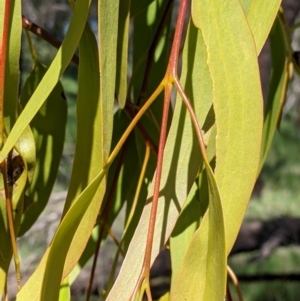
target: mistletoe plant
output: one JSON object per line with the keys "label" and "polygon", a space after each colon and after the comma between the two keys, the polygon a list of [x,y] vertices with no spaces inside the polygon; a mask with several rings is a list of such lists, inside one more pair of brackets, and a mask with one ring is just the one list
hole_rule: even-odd
{"label": "mistletoe plant", "polygon": [[[227,258],[238,234],[253,187],[267,154],[282,108],[293,62],[288,31],[282,12],[278,12],[281,1],[241,0],[181,0],[178,7],[170,0],[110,0],[98,1],[98,37],[89,29],[88,18],[91,0],[68,1],[73,10],[68,30],[62,43],[21,15],[21,0],[6,0],[1,2],[0,79],[0,160],[1,164],[0,291],[7,299],[7,275],[10,262],[13,256],[19,290],[16,297],[17,301],[40,300],[71,300],[70,287],[85,264],[91,257],[95,258],[86,293],[89,301],[98,253],[102,242],[110,235],[117,244],[117,250],[103,298],[110,301],[152,299],[149,282],[151,264],[165,245],[170,249],[172,269],[171,290],[160,300],[223,300],[230,295],[227,285]],[[59,225],[37,268],[26,283],[22,282],[22,264],[18,257],[16,237],[25,234],[36,221],[47,204],[56,178],[63,147],[66,123],[67,107],[60,79],[71,60],[78,65],[78,91],[76,103],[77,125],[76,147],[71,178]],[[257,57],[269,34],[273,66],[266,108],[264,113]],[[33,60],[33,67],[24,86],[19,89],[19,66],[22,26],[28,39]],[[35,51],[30,30],[59,49],[49,68],[41,64]],[[126,211],[122,237],[116,238],[110,229],[124,207]],[[124,258],[119,274],[115,277],[117,263],[120,256]],[[172,15],[177,15],[174,30]],[[79,58],[74,54],[79,47]]]}

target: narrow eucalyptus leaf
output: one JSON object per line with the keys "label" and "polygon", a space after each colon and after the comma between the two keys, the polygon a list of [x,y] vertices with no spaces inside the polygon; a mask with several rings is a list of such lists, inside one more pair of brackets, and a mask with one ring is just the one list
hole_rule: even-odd
{"label": "narrow eucalyptus leaf", "polygon": [[269,38],[270,38],[270,42],[272,65],[271,75],[268,96],[265,111],[264,118],[263,135],[261,152],[260,171],[264,163],[272,142],[276,129],[277,125],[280,121],[281,113],[285,97],[286,99],[287,86],[289,79],[288,61],[286,56],[285,41],[285,30],[281,20],[277,17],[273,25]]}
{"label": "narrow eucalyptus leaf", "polygon": [[[30,125],[33,132],[36,148],[36,171],[34,174],[33,180],[30,186],[27,190],[26,195],[33,201],[23,215],[22,224],[19,234],[21,236],[30,228],[39,216],[45,207],[49,199],[57,174],[63,149],[65,134],[65,130],[67,118],[67,105],[62,86],[60,82],[58,82],[47,98],[45,102],[31,121]],[[21,105],[25,107],[34,91],[47,71],[46,67],[36,60],[33,69],[26,81],[21,94]]]}

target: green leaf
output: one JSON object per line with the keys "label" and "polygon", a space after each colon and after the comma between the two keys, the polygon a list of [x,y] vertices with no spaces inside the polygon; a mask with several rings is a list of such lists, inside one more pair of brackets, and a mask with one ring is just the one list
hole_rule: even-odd
{"label": "green leaf", "polygon": [[[205,168],[207,179],[203,178],[200,188],[203,198],[200,198],[203,208],[207,197],[207,192],[206,183],[208,183],[209,199],[209,209],[201,223],[200,227],[195,233],[190,243],[183,240],[183,252],[187,249],[184,257],[181,255],[179,259],[182,263],[181,268],[177,267],[177,279],[171,279],[173,283],[170,300],[221,300],[225,297],[226,274],[226,257],[225,236],[223,216],[221,200],[216,181],[211,168],[206,160],[204,160]],[[195,102],[199,97],[196,93],[201,91],[201,85],[205,86],[208,92],[207,98],[213,94],[212,80],[210,77],[207,61],[207,50],[203,42],[203,38],[200,31],[190,24],[184,51],[183,59],[186,61],[187,67],[183,68],[183,78],[185,81],[187,95],[195,95]],[[210,112],[211,98],[205,100],[207,114],[206,119],[211,122],[215,119],[208,113]],[[199,207],[198,212],[198,222],[203,212]],[[191,77],[194,83],[190,88]],[[205,130],[206,121],[201,129]],[[186,233],[189,229],[184,229]]]}
{"label": "green leaf", "polygon": [[213,99],[217,129],[216,150],[216,166],[215,173],[222,200],[226,234],[226,252],[229,253],[235,240],[243,218],[257,176],[260,153],[260,148],[262,128],[262,98],[256,52],[256,48],[243,11],[238,1],[225,2],[220,0],[194,1],[192,7],[192,16],[194,24],[201,30],[207,51],[209,72],[213,83]]}
{"label": "green leaf", "polygon": [[[165,20],[167,25],[163,28],[159,29],[159,25],[167,6],[167,0],[155,0],[139,14],[132,19],[132,27],[139,30],[134,30],[132,36],[132,74],[129,85],[129,94],[132,102],[142,104],[157,86],[164,76],[169,56],[169,44],[171,40],[169,39],[170,25],[168,21],[171,14],[167,15],[168,19]],[[149,51],[152,44],[156,36],[158,30],[162,30],[161,31],[158,41],[159,47],[156,47],[153,59],[150,59],[150,74],[146,74],[147,59],[151,54]],[[147,77],[146,81],[148,82],[146,92],[145,90],[141,96],[141,89],[142,89],[145,75]],[[134,13],[133,10],[135,9],[136,1],[132,1],[131,6],[131,17]],[[161,113],[158,115],[154,114],[157,120],[161,121]],[[159,106],[158,112],[161,112],[161,106]],[[153,110],[153,105],[150,109]]]}
{"label": "green leaf", "polygon": [[[19,61],[21,45],[21,33],[22,29],[21,18],[21,1],[15,1],[11,5],[8,44],[8,49],[5,75],[4,98],[4,117],[5,127],[3,132],[8,135],[17,118],[19,106],[18,101],[19,79]],[[17,235],[19,228],[23,211],[24,197],[24,192],[26,184],[31,181],[32,173],[34,168],[35,156],[35,148],[32,134],[29,127],[25,127],[24,132],[20,134],[14,144],[12,153],[15,158],[10,158],[8,161],[9,168],[12,169],[14,174],[16,171],[21,172],[10,184],[10,194],[12,205],[15,235]],[[0,199],[0,216],[1,220],[0,235],[0,294],[2,294],[7,282],[7,275],[12,255],[12,245],[8,227],[7,216],[7,212],[2,173],[0,176],[0,188],[1,192]],[[0,19],[4,20],[4,1],[0,8]],[[1,36],[3,32],[3,23],[1,20],[0,27]]]}
{"label": "green leaf", "polygon": [[91,30],[86,26],[80,45],[80,57],[78,79],[78,92],[76,104],[77,124],[77,132],[75,153],[72,173],[63,215],[67,212],[76,198],[87,186],[95,177],[99,172],[104,164],[102,144],[103,139],[101,114],[104,114],[102,110],[101,103],[99,102],[100,76],[98,60],[98,51],[95,37]]}
{"label": "green leaf", "polygon": [[168,291],[167,293],[166,293],[157,300],[159,301],[169,301],[170,295]]}
{"label": "green leaf", "polygon": [[271,145],[279,119],[280,121],[282,107],[284,103],[284,99],[286,98],[287,86],[289,79],[288,60],[286,55],[285,40],[285,30],[283,25],[281,19],[277,17],[270,33],[270,42],[272,65],[271,75],[268,96],[266,104],[264,121],[263,134],[261,153],[260,171],[264,163]]}
{"label": "green leaf", "polygon": [[180,213],[179,217],[171,237],[170,240],[170,252],[171,256],[172,276],[171,290],[173,290],[177,276],[187,249],[193,235],[200,225],[201,209],[200,201],[198,197],[199,192],[196,183],[194,183],[182,210]]}
{"label": "green leaf", "polygon": [[113,119],[113,115],[115,92],[116,75],[117,53],[118,20],[119,14],[119,0],[111,0],[109,1],[100,1],[98,9],[99,20],[98,27],[99,53],[99,62],[101,78],[100,79],[100,98],[102,113],[101,127],[103,131],[103,156],[105,163],[110,153]]}
{"label": "green leaf", "polygon": [[272,26],[281,3],[281,0],[273,0],[271,3],[266,1],[256,0],[252,0],[250,4],[250,0],[239,0],[243,6],[253,36],[255,41],[256,46],[257,56],[259,54],[267,38]]}
{"label": "green leaf", "polygon": [[[33,224],[39,216],[45,207],[50,196],[57,174],[63,149],[65,134],[65,130],[67,118],[67,104],[63,94],[63,87],[59,81],[38,112],[31,121],[30,125],[34,134],[36,148],[37,160],[33,180],[30,186],[27,190],[26,194],[32,201],[29,208],[25,212],[22,219],[22,223],[19,235],[22,236]],[[23,107],[25,107],[32,94],[45,74],[47,70],[39,61],[35,60],[33,69],[27,79],[23,88],[20,101]]]}
{"label": "green leaf", "polygon": [[191,240],[195,232],[199,227],[201,219],[205,213],[208,207],[209,197],[207,178],[205,172],[203,171],[195,182],[191,189],[187,199],[181,212],[171,237],[170,238],[170,248],[172,272],[171,292],[176,285],[176,279],[178,274],[187,250]]}
{"label": "green leaf", "polygon": [[59,295],[59,301],[67,301],[71,300],[71,292],[69,283],[69,279],[67,278],[66,278],[61,285]]}
{"label": "green leaf", "polygon": [[99,174],[82,193],[64,217],[57,230],[50,247],[43,277],[43,283],[40,298],[40,300],[57,300],[61,281],[63,279],[71,272],[83,251],[94,225],[104,193],[105,187],[105,181],[102,181],[105,176],[105,171],[103,170]]}
{"label": "green leaf", "polygon": [[[5,74],[4,99],[5,104],[4,106],[5,128],[7,134],[10,132],[17,118],[18,102],[19,76],[19,62],[21,47],[21,41],[22,27],[20,15],[21,13],[21,1],[15,0],[10,13],[10,26],[7,58]],[[4,20],[3,14],[4,12],[4,5],[1,5],[0,10],[1,10],[0,15],[2,20]],[[1,20],[0,29],[1,36],[3,32],[3,22]]]}
{"label": "green leaf", "polygon": [[[104,171],[103,167],[105,163],[103,145],[105,138],[108,139],[103,133],[102,117],[104,112],[103,105],[99,100],[99,67],[97,63],[97,59],[98,51],[95,37],[87,25],[80,43],[79,85],[78,89],[77,110],[78,122],[76,150],[70,186],[64,210],[64,217],[55,235],[50,247],[49,256],[46,265],[41,295],[41,300],[56,300],[61,279],[63,279],[73,270],[85,248],[94,227],[103,198],[106,185],[106,178],[102,181]],[[96,180],[99,185],[91,189],[90,187]],[[106,120],[113,119],[112,113]],[[90,191],[87,196],[83,197],[86,191]],[[86,102],[87,96],[89,100],[88,106]],[[57,279],[54,281],[49,281],[49,279]],[[88,79],[89,85],[85,84]],[[78,205],[81,209],[76,209]],[[79,200],[75,199],[79,196]],[[56,268],[53,269],[54,264]]]}
{"label": "green leaf", "polygon": [[[113,202],[109,210],[109,216],[106,225],[111,227],[125,203],[128,211],[132,204],[137,178],[137,174],[140,168],[137,160],[137,156],[136,145],[135,147],[133,136],[131,136],[127,148],[123,161],[117,185],[115,188]],[[75,270],[72,271],[72,282],[73,282],[81,270],[94,253],[99,232],[98,227],[96,231],[94,230]],[[114,116],[113,137],[112,145],[114,146],[119,140],[129,122],[128,118],[123,110],[119,110]],[[112,185],[115,179],[116,173],[120,163],[120,155],[118,155],[110,167],[107,182],[107,188],[103,203],[106,203],[108,198],[111,193]],[[139,206],[135,212],[134,217],[138,218],[140,210],[139,210],[143,205],[140,201],[141,206]],[[104,241],[107,236],[106,230],[103,239]],[[123,243],[123,249],[125,249]]]}
{"label": "green leaf", "polygon": [[131,0],[131,16],[134,17],[144,11],[152,2],[156,1],[158,0],[147,0],[143,1],[137,0]]}
{"label": "green leaf", "polygon": [[[0,163],[4,160],[24,130],[29,124],[49,95],[55,86],[64,71],[68,65],[77,47],[85,25],[91,1],[77,0],[73,16],[68,30],[64,40],[46,74],[30,99],[26,107],[22,112],[12,129],[0,153]],[[18,17],[18,14],[14,15]]]}
{"label": "green leaf", "polygon": [[119,14],[118,31],[117,54],[117,62],[116,85],[116,95],[119,103],[119,107],[124,108],[126,100],[127,94],[127,76],[128,78],[127,70],[127,66],[128,62],[127,58],[128,54],[129,32],[130,8],[130,4],[131,0],[124,0],[120,2]]}
{"label": "green leaf", "polygon": [[[80,109],[78,117],[82,122],[85,116],[92,119],[86,121],[83,127],[81,123],[78,135],[77,145],[81,144],[81,139],[87,138],[88,144],[83,146],[88,152],[83,154],[82,158],[76,162],[74,161],[73,175],[78,177],[72,178],[65,208],[64,217],[57,231],[50,247],[46,252],[39,266],[29,280],[18,294],[18,300],[33,300],[42,294],[42,300],[56,300],[58,297],[59,288],[61,280],[68,275],[76,264],[87,242],[95,223],[105,188],[105,180],[101,186],[99,185],[104,175],[102,168],[103,163],[102,158],[102,139],[100,123],[101,113],[102,113],[99,102],[99,70],[97,67],[97,46],[95,38],[91,32],[86,29],[80,45],[81,57],[79,71],[79,77],[84,79],[80,81],[81,85],[78,94],[78,105]],[[78,19],[78,15],[87,17],[89,2],[79,0],[76,4],[73,17]],[[55,281],[43,281],[55,273]],[[79,18],[78,21],[83,28],[86,19]],[[89,106],[87,106],[86,97],[89,97]],[[89,86],[85,84],[85,80],[89,80]],[[87,165],[81,165],[85,162],[83,160],[87,160]],[[91,138],[98,140],[94,143]],[[62,246],[61,237],[64,237]],[[85,156],[91,151],[90,156]],[[80,194],[84,189],[85,193]],[[90,148],[92,144],[92,151]]]}
{"label": "green leaf", "polygon": [[[103,188],[101,184],[105,176],[105,172],[103,169],[79,196],[74,204],[67,213],[58,228],[52,243],[45,253],[38,267],[18,294],[17,296],[17,300],[57,300],[58,298],[59,290],[61,279],[66,277],[66,275],[59,277],[57,276],[62,273],[62,268],[66,259],[66,255],[76,232],[81,222],[91,218],[94,212],[86,209],[93,206],[93,202],[99,202],[103,193]],[[70,271],[70,267],[65,272],[67,275]],[[76,242],[80,244],[80,240]],[[46,283],[42,286],[43,282]]]}

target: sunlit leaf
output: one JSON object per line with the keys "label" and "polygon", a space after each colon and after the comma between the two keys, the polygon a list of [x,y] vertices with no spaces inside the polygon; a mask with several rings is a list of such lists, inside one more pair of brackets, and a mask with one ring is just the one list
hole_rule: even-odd
{"label": "sunlit leaf", "polygon": [[267,38],[272,26],[282,0],[273,0],[272,3],[266,1],[254,0],[240,0],[246,15],[256,45],[257,55],[259,54]]}
{"label": "sunlit leaf", "polygon": [[100,1],[98,6],[99,18],[98,27],[99,49],[99,64],[101,77],[100,80],[100,100],[102,112],[101,126],[103,133],[103,157],[105,163],[109,155],[111,143],[113,120],[113,115],[115,92],[116,75],[117,53],[118,18],[119,14],[119,0],[111,0],[109,1]]}
{"label": "sunlit leaf", "polygon": [[[171,300],[222,300],[225,295],[226,273],[226,253],[224,224],[221,200],[216,181],[213,173],[208,161],[204,160],[205,169],[207,180],[204,177],[200,187],[202,194],[200,201],[203,207],[209,197],[209,209],[201,223],[200,227],[193,236],[190,242],[185,241],[182,247],[183,251],[187,250],[184,257],[182,255],[179,259],[182,263],[181,267],[177,267],[177,279],[172,279],[172,283]],[[203,42],[203,38],[200,32],[190,23],[188,35],[186,55],[188,69],[183,74],[186,78],[187,94],[191,93],[188,79],[192,77],[194,79],[194,83],[192,91],[195,95],[196,99],[201,97],[196,94],[201,85],[205,85],[211,96],[213,92],[212,85],[212,80],[209,73],[209,66],[206,64],[207,60],[207,50]],[[207,114],[206,119],[214,121],[210,114],[211,99],[206,99]],[[195,46],[195,57],[189,57],[188,54],[192,50]],[[200,211],[201,206],[198,210],[198,221],[204,213]],[[203,131],[207,123],[205,122],[203,126]],[[206,186],[208,183],[208,193]],[[199,74],[206,77],[202,78]]]}
{"label": "sunlit leaf", "polygon": [[[238,1],[227,2],[217,0],[213,1],[193,1],[192,10],[193,23],[201,30],[208,55],[207,61],[213,85],[213,99],[217,129],[216,150],[216,166],[215,173],[223,205],[226,236],[226,246],[228,255],[236,238],[240,226],[257,176],[259,160],[262,126],[262,98],[255,45],[243,11]],[[216,40],[216,36],[221,37]]]}
{"label": "sunlit leaf", "polygon": [[[101,189],[99,189],[101,183],[105,175],[105,171],[103,169],[88,186],[81,195],[80,194],[77,200],[67,213],[61,223],[54,238],[51,248],[48,248],[34,273],[29,279],[17,296],[17,300],[57,300],[58,297],[61,278],[51,278],[51,276],[57,276],[57,274],[61,273],[61,266],[63,266],[68,249],[78,226],[82,220],[85,220],[91,217],[91,211],[86,210],[95,199],[98,200],[101,195]],[[49,266],[49,261],[51,265],[55,261],[55,267],[60,269],[54,269]],[[48,281],[46,285],[43,288],[42,294],[41,291],[43,281]],[[45,296],[46,292],[50,295]],[[45,272],[47,268],[49,272]],[[49,255],[51,256],[49,260]]]}
{"label": "sunlit leaf", "polygon": [[71,300],[71,293],[70,289],[69,280],[70,279],[66,278],[61,285],[59,295],[59,301],[67,301]]}

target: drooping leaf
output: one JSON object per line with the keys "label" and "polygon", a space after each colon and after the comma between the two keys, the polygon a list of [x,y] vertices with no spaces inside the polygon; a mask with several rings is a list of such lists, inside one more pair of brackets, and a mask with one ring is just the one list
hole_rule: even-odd
{"label": "drooping leaf", "polygon": [[242,5],[246,15],[256,46],[257,56],[259,54],[267,38],[272,26],[281,3],[281,0],[276,0],[272,1],[272,3],[264,1],[256,0],[240,0],[241,5]]}
{"label": "drooping leaf", "polygon": [[[203,115],[200,120],[205,118],[206,120],[203,125],[203,130],[207,131],[211,127],[214,122],[214,118],[210,120],[209,114],[205,117],[204,114],[210,112],[208,107],[212,104],[211,95],[211,80],[209,75],[208,68],[204,63],[206,60],[206,51],[201,38],[194,26],[190,23],[183,52],[183,62],[181,79],[186,95],[196,103],[201,101],[201,97],[205,98],[203,102]],[[199,226],[201,217],[206,212],[201,210],[202,206],[207,205],[208,200],[207,181],[206,185],[200,186],[194,183],[177,222],[174,230],[170,239],[170,247],[172,266],[172,289],[176,283],[176,279],[191,238]],[[201,85],[206,86],[206,94],[201,96]],[[199,192],[204,193],[206,189],[206,195],[199,196]],[[179,98],[177,101],[181,101]]]}
{"label": "drooping leaf", "polygon": [[277,16],[270,33],[270,42],[272,65],[271,75],[268,96],[265,109],[264,120],[263,135],[261,153],[260,170],[261,170],[271,145],[281,113],[282,107],[284,103],[284,99],[286,98],[287,86],[289,79],[288,60],[286,55],[285,40],[285,31],[281,19]]}
{"label": "drooping leaf", "polygon": [[[5,125],[6,133],[10,132],[17,118],[18,114],[18,98],[19,76],[19,62],[21,47],[21,35],[22,31],[21,20],[20,11],[21,13],[21,1],[15,1],[10,12],[10,23],[9,38],[7,50],[8,51],[7,58],[5,74],[4,99],[5,104],[4,109]],[[2,20],[4,20],[4,5],[1,5],[0,8],[1,12],[0,13],[1,18],[0,27],[0,31],[2,36],[3,30],[3,24]]]}
{"label": "drooping leaf", "polygon": [[[82,191],[86,191],[89,186],[101,172],[105,163],[104,155],[103,142],[105,140],[103,132],[102,117],[104,112],[102,104],[99,100],[99,66],[97,62],[98,51],[95,37],[91,30],[86,25],[80,44],[79,86],[78,88],[77,111],[77,120],[78,124],[77,135],[77,143],[70,186],[64,210],[64,217],[55,235],[50,248],[49,255],[45,269],[44,279],[41,294],[41,300],[55,300],[57,295],[57,288],[59,287],[61,279],[64,279],[74,268],[85,248],[94,227],[103,198],[106,185],[106,178],[99,180],[97,190],[93,192],[92,196],[86,197],[81,201],[86,206],[78,212],[76,208],[77,197],[82,195]],[[85,84],[84,78],[90,78],[89,85]],[[109,115],[106,120],[112,119],[114,115]],[[57,281],[48,281],[54,277]],[[67,234],[70,239],[63,239]],[[89,100],[88,106],[86,102],[87,96]],[[52,268],[55,263],[56,269]]]}
{"label": "drooping leaf", "polygon": [[[186,256],[180,255],[179,259],[181,266],[177,267],[177,278],[172,280],[173,282],[170,300],[222,300],[225,294],[226,276],[226,253],[224,223],[221,200],[214,174],[206,158],[204,161],[207,182],[204,177],[200,187],[202,198],[200,198],[203,208],[209,197],[209,209],[201,223],[200,227],[195,233],[190,241],[184,241],[182,248]],[[200,32],[190,23],[183,59],[186,59],[186,67],[183,68],[183,76],[182,80],[185,80],[187,95],[194,94],[196,101],[200,96],[196,96],[199,89],[203,84],[209,92],[208,97],[212,95],[213,91],[212,84],[207,63],[207,50],[203,42],[203,38]],[[207,120],[214,121],[210,113],[211,98],[207,98],[205,103],[207,116],[205,116]],[[204,213],[198,209],[198,222]],[[190,85],[190,78],[193,78],[194,84]],[[194,56],[190,57],[189,53],[192,53],[194,47]],[[211,140],[214,144],[215,138],[211,137]],[[205,121],[202,130],[205,130]],[[215,289],[214,285],[219,288]],[[171,251],[175,253],[175,249]]]}
{"label": "drooping leaf", "polygon": [[[95,220],[97,216],[97,210],[96,210],[103,197],[105,186],[105,181],[102,180],[105,176],[105,171],[103,170],[88,186],[79,197],[74,204],[66,214],[59,227],[56,232],[49,250],[48,256],[43,275],[43,284],[40,296],[40,300],[57,300],[61,281],[63,279],[70,273],[75,266],[78,259],[83,251],[86,244],[94,226]],[[53,269],[54,264],[56,268]]]}
{"label": "drooping leaf", "polygon": [[176,280],[181,266],[187,250],[194,233],[199,227],[201,219],[207,210],[209,198],[206,175],[204,171],[203,171],[195,182],[191,189],[187,199],[181,212],[171,237],[170,240],[170,248],[171,258],[172,274],[171,291],[176,284]]}
{"label": "drooping leaf", "polygon": [[[35,157],[35,148],[32,133],[29,127],[25,127],[18,137],[13,146],[14,148],[9,155],[7,161],[9,181],[9,191],[11,200],[14,232],[17,236],[23,211],[24,192],[27,182],[31,181],[34,167]],[[11,5],[7,52],[6,63],[4,89],[4,123],[4,127],[1,131],[7,136],[17,119],[19,107],[18,100],[19,78],[19,61],[21,45],[21,1],[15,1]],[[0,188],[1,192],[0,199],[0,216],[1,220],[0,233],[0,292],[1,296],[6,285],[8,270],[12,256],[12,243],[8,228],[6,200],[4,189],[3,176],[0,172]],[[0,6],[0,28],[1,36],[0,40],[2,40],[4,12],[7,7],[4,2]],[[0,161],[2,162],[5,157]]]}
{"label": "drooping leaf", "polygon": [[[19,235],[23,235],[33,224],[39,216],[45,207],[50,196],[57,174],[63,149],[67,116],[67,104],[63,94],[63,88],[59,81],[48,97],[46,101],[32,120],[30,124],[32,130],[34,134],[37,158],[36,166],[33,180],[26,194],[32,202],[28,205],[30,206],[25,212],[22,219],[22,223]],[[23,88],[20,101],[22,106],[25,107],[32,94],[47,70],[38,60],[35,60],[33,69],[27,79]]]}
{"label": "drooping leaf", "polygon": [[262,127],[262,99],[257,61],[256,48],[243,10],[238,1],[227,2],[217,0],[213,1],[193,1],[192,8],[192,18],[195,25],[201,30],[207,51],[209,72],[213,83],[213,99],[217,130],[216,149],[216,166],[215,173],[223,205],[226,236],[226,244],[227,254],[229,253],[235,240],[243,218],[256,178],[258,169]]}
{"label": "drooping leaf", "polygon": [[119,5],[119,0],[112,0],[110,1],[100,1],[98,8],[99,19],[98,26],[99,54],[99,64],[101,77],[100,80],[100,98],[102,113],[101,126],[103,133],[103,159],[105,163],[110,153],[113,119],[113,115],[115,91],[117,56],[117,43],[118,27]]}
{"label": "drooping leaf", "polygon": [[[167,0],[155,0],[145,9],[139,14],[133,18],[133,25],[135,29],[132,36],[132,75],[130,80],[129,89],[130,95],[132,95],[132,102],[136,103],[140,100],[142,104],[157,86],[164,75],[169,54],[169,50],[168,46],[170,42],[168,35],[170,31],[170,25],[167,25],[161,29],[160,35],[158,35],[156,43],[160,46],[153,49],[155,53],[150,53],[151,46],[154,42],[156,36],[159,29],[159,25],[163,17],[167,7]],[[153,56],[150,60],[150,69],[151,73],[147,75],[146,73],[147,61],[149,56]],[[147,88],[141,96],[141,90],[143,87],[143,83],[145,80],[146,75]],[[131,15],[135,7],[136,1],[132,1],[131,6]],[[156,119],[160,122],[161,116],[155,115]],[[170,18],[170,13],[166,16]],[[152,77],[150,74],[156,74]]]}
{"label": "drooping leaf", "polygon": [[[99,100],[99,87],[100,79],[97,44],[94,35],[86,25],[84,34],[79,48],[81,61],[79,65],[78,77],[79,81],[76,105],[77,125],[77,132],[75,153],[73,166],[69,188],[63,214],[67,212],[76,198],[87,186],[101,170],[103,165],[103,158],[101,141],[102,135],[102,129],[101,116],[102,112]],[[88,84],[84,81],[88,79]]]}
{"label": "drooping leaf", "polygon": [[[62,44],[48,70],[41,82],[28,102],[27,106],[22,112],[12,129],[0,154],[0,161],[2,161],[13,147],[24,130],[29,124],[55,86],[64,71],[68,65],[77,47],[84,28],[91,1],[86,1],[80,0],[76,2],[76,6],[71,21],[68,31]],[[18,14],[14,15],[18,17]]]}
{"label": "drooping leaf", "polygon": [[[113,193],[113,201],[109,210],[109,216],[106,225],[101,224],[100,227],[111,227],[116,218],[120,212],[121,208],[123,208],[126,202],[126,207],[130,207],[132,202],[134,192],[137,179],[137,173],[140,168],[137,159],[137,155],[134,143],[128,143],[125,155],[124,161],[122,161],[122,166],[120,174],[118,178],[116,189]],[[94,253],[95,250],[99,232],[97,227],[97,231],[94,231],[79,261],[76,269],[72,271],[71,278],[73,282],[81,270]],[[114,147],[120,138],[128,124],[130,121],[123,110],[118,112],[114,116],[114,127],[112,146]],[[107,189],[104,198],[103,203],[106,203],[108,196],[112,193],[111,191],[117,172],[118,165],[121,163],[120,158],[121,153],[116,158],[110,167],[107,182]],[[103,239],[104,241],[107,236],[107,232],[106,230]],[[134,142],[133,137],[130,137],[130,142]],[[138,215],[139,211],[137,210],[136,214]]]}
{"label": "drooping leaf", "polygon": [[128,61],[127,57],[128,55],[129,33],[130,8],[130,0],[125,0],[120,2],[119,15],[118,32],[117,55],[117,62],[116,85],[116,94],[119,104],[120,108],[124,108],[126,100],[127,94],[127,79],[128,75],[127,68]]}
{"label": "drooping leaf", "polygon": [[[92,230],[95,219],[97,215],[97,208],[99,208],[101,200],[101,194],[103,194],[103,188],[98,185],[95,192],[93,187],[91,193],[89,189],[87,192],[89,196],[95,196],[95,198],[87,199],[83,194],[82,198],[86,201],[81,204],[85,208],[81,208],[81,212],[78,213],[75,206],[75,213],[70,213],[72,220],[70,233],[66,236],[70,235],[70,239],[65,240],[61,250],[65,250],[65,252],[56,252],[57,241],[59,241],[60,233],[66,234],[64,231],[69,227],[68,220],[65,222],[62,221],[60,231],[58,229],[57,240],[53,240],[54,248],[47,249],[39,266],[29,280],[18,294],[18,300],[33,300],[40,296],[43,283],[43,279],[53,272],[48,270],[49,266],[47,266],[48,255],[50,254],[50,266],[51,264],[51,260],[59,259],[62,264],[56,268],[56,281],[51,283],[47,282],[43,287],[43,292],[51,291],[51,294],[47,297],[41,299],[46,300],[54,300],[58,298],[59,287],[61,279],[65,277],[70,272],[74,266],[74,261],[80,257],[81,252],[82,252]],[[78,0],[76,4],[72,20],[67,36],[72,34],[76,37],[80,37],[82,31],[85,25],[90,2]],[[86,51],[83,55],[83,62],[88,62],[92,59],[97,58],[97,49],[95,41],[92,43],[90,38],[87,34],[86,40],[87,39],[85,46],[82,47]],[[100,110],[95,109],[95,111],[91,111],[95,124],[91,124],[96,127],[89,130],[95,134],[95,129],[98,129],[95,115],[99,116]],[[97,156],[94,153],[101,154],[99,150],[102,146],[101,141],[101,136],[100,134],[98,142],[95,146],[93,156]],[[99,92],[99,89],[97,94],[92,96],[93,101],[97,108]],[[49,73],[51,66],[38,87],[36,91],[38,90]],[[74,46],[75,51],[76,43],[70,37],[68,43]],[[68,60],[73,53],[73,52],[69,49],[66,54]],[[77,236],[84,233],[85,239],[78,240]],[[83,73],[90,69],[91,63],[86,63],[87,67]],[[97,166],[99,167],[98,174],[100,173],[101,161]],[[67,253],[74,251],[75,256]],[[77,226],[82,222],[83,222],[82,228]],[[63,43],[62,49],[63,51],[66,44]],[[30,101],[29,102],[23,112],[28,108]],[[89,179],[90,183],[96,176]],[[73,250],[68,243],[72,243]],[[73,236],[77,237],[72,242]],[[86,183],[85,187],[81,187],[82,191],[87,185]],[[92,49],[90,53],[87,48]],[[95,66],[95,61],[93,60],[93,66]],[[77,187],[75,191],[74,196],[77,192]],[[88,57],[92,53],[96,54]],[[75,197],[71,201],[76,201]],[[66,265],[64,265],[64,260],[66,260]],[[58,71],[60,70],[54,70],[54,73]],[[98,69],[96,67],[96,75]],[[92,87],[90,91],[94,91]],[[64,271],[66,275],[62,275]],[[72,218],[75,216],[74,221]],[[55,66],[51,69],[55,69]],[[57,296],[52,299],[53,296]],[[79,229],[77,234],[77,229]],[[59,69],[61,68],[56,66]]]}
{"label": "drooping leaf", "polygon": [[[57,275],[61,273],[61,268],[65,261],[65,257],[67,253],[78,226],[82,220],[87,220],[92,217],[90,211],[86,210],[96,198],[98,201],[102,192],[100,187],[104,177],[105,177],[105,170],[102,170],[80,195],[78,197],[70,209],[65,216],[56,232],[51,248],[47,249],[38,267],[18,294],[17,296],[17,300],[57,300],[59,292],[60,283],[62,278],[68,275],[65,275],[58,279]],[[60,269],[60,270],[54,269],[48,264],[53,264],[55,261],[55,267]],[[69,266],[65,273],[68,274],[70,268]],[[43,287],[43,281],[47,283]],[[57,278],[50,278],[54,276]],[[49,295],[45,296],[47,292]]]}

